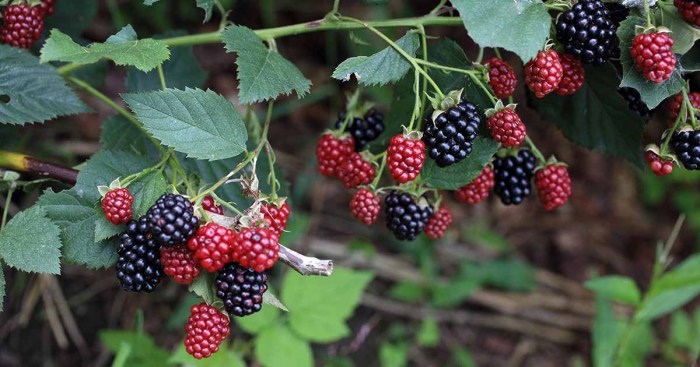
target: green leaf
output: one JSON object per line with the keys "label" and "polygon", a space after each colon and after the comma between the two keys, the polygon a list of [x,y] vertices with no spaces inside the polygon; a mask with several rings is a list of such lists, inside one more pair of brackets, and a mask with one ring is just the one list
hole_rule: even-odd
{"label": "green leaf", "polygon": [[674,39],[673,52],[677,54],[684,54],[691,49],[696,41],[700,39],[700,29],[693,26],[682,18],[674,5],[670,3],[668,4],[659,3],[659,7],[661,11],[662,24],[671,30]]}
{"label": "green leaf", "polygon": [[426,161],[423,169],[421,175],[425,183],[436,189],[443,190],[454,190],[468,184],[482,172],[485,165],[489,163],[499,148],[499,143],[488,138],[478,137],[473,143],[473,151],[467,158],[453,165],[443,168],[438,167],[434,160],[430,159]]}
{"label": "green leaf", "polygon": [[94,240],[96,243],[113,237],[125,231],[126,226],[125,224],[119,225],[115,225],[108,221],[105,217],[100,207],[96,208],[95,227]]}
{"label": "green leaf", "polygon": [[45,18],[44,30],[51,30],[56,28],[73,37],[78,37],[88,28],[93,24],[94,19],[98,12],[99,2],[92,0],[71,0],[69,1],[56,1],[54,6],[55,10],[54,14]]}
{"label": "green leaf", "polygon": [[216,0],[196,0],[197,7],[198,7],[204,10],[205,14],[205,16],[203,22],[204,23],[208,22],[211,18],[214,5],[216,4]]}
{"label": "green leaf", "polygon": [[133,182],[129,187],[132,193],[136,193],[132,207],[134,217],[139,217],[147,212],[150,207],[154,204],[157,199],[167,191],[168,185],[165,178],[161,172],[153,172]]}
{"label": "green leaf", "polygon": [[236,325],[246,332],[252,334],[258,334],[263,330],[270,326],[279,322],[280,310],[277,308],[268,306],[262,308],[260,311],[252,315],[236,319]]}
{"label": "green leaf", "polygon": [[116,34],[110,37],[103,43],[94,43],[86,47],[76,44],[71,37],[54,28],[49,37],[42,48],[40,58],[42,63],[53,61],[71,62],[77,64],[91,64],[103,59],[108,59],[119,65],[129,65],[146,72],[155,68],[170,57],[170,52],[166,43],[148,38],[139,40],[133,28],[129,24]]}
{"label": "green leaf", "polygon": [[452,4],[459,12],[471,38],[482,47],[499,47],[514,52],[525,62],[535,57],[538,51],[542,50],[549,35],[551,24],[551,19],[544,4],[538,0],[524,0],[520,1],[504,0],[451,0]]}
{"label": "green leaf", "polygon": [[41,122],[61,116],[71,115],[90,111],[65,83],[54,67],[47,65],[40,65],[38,59],[27,51],[0,44],[0,95],[6,101],[9,97],[9,102],[0,102],[0,123],[23,125],[27,123]]}
{"label": "green leaf", "polygon": [[108,118],[102,125],[102,130],[100,136],[100,144],[104,150],[121,150],[152,156],[157,153],[156,148],[143,132],[139,129],[130,121],[121,115],[115,115]]}
{"label": "green leaf", "polygon": [[459,347],[457,347],[452,350],[453,357],[457,363],[458,366],[463,367],[477,367],[476,363],[475,363],[471,353],[467,349]]}
{"label": "green leaf", "polygon": [[357,271],[341,268],[336,268],[332,277],[304,277],[295,272],[288,272],[282,290],[282,300],[289,310],[290,327],[301,337],[311,341],[320,342],[330,342],[349,335],[349,330],[345,324],[345,320],[350,317],[360,301],[362,293],[373,277],[371,273]]}
{"label": "green leaf", "polygon": [[145,129],[165,145],[185,154],[189,157],[201,159],[216,160],[237,156],[244,151],[247,138],[247,133],[242,120],[232,104],[222,96],[210,90],[206,91],[188,88],[183,91],[172,89],[161,91],[133,94],[123,94],[122,97],[144,125]]}
{"label": "green leaf", "polygon": [[117,259],[116,251],[117,239],[94,242],[94,234],[96,230],[96,220],[100,216],[95,209],[94,202],[80,197],[74,190],[57,193],[46,191],[39,199],[36,205],[45,209],[48,217],[59,226],[61,233],[62,249],[64,261],[77,264],[81,264],[94,269],[109,267],[115,263]]}
{"label": "green leaf", "polygon": [[311,85],[311,81],[305,78],[301,72],[289,61],[275,51],[266,47],[260,38],[249,28],[242,26],[229,26],[221,33],[226,49],[229,53],[235,52],[238,56],[236,60],[239,84],[239,99],[242,104],[250,104],[277,98],[280,94],[288,95],[295,91],[300,98],[309,92]]}
{"label": "green leaf", "polygon": [[[475,104],[482,109],[492,108],[493,104],[488,95],[465,74],[452,72],[446,72],[436,69],[431,69],[430,74],[441,89],[446,92],[454,90],[464,89],[462,96],[468,101]],[[429,61],[442,65],[448,66],[461,69],[468,69],[472,68],[472,64],[468,59],[461,46],[451,39],[446,39],[436,45],[429,47]],[[491,88],[487,84],[486,88]]]}
{"label": "green leaf", "polygon": [[697,42],[694,47],[681,57],[680,62],[681,66],[685,72],[691,72],[700,71],[700,42]]}
{"label": "green leaf", "polygon": [[178,343],[178,347],[174,354],[172,354],[168,360],[169,363],[179,365],[177,366],[198,367],[245,367],[247,366],[241,355],[240,355],[229,347],[227,342],[223,342],[219,347],[219,351],[211,355],[210,357],[198,360],[191,355],[187,353],[184,342]]}
{"label": "green leaf", "polygon": [[696,297],[700,292],[700,254],[697,254],[687,259],[672,270],[661,276],[659,280],[652,285],[645,302],[639,308],[637,314],[638,320],[652,320],[681,307]]}
{"label": "green leaf", "polygon": [[258,361],[265,367],[286,367],[290,366],[301,367],[309,367],[313,366],[313,356],[311,348],[309,344],[295,335],[285,326],[281,324],[275,324],[263,330],[255,339],[255,355]]}
{"label": "green leaf", "polygon": [[217,301],[215,294],[214,283],[215,273],[208,273],[202,274],[193,281],[189,286],[188,290],[198,296],[208,304],[212,304]]}
{"label": "green leaf", "polygon": [[700,333],[700,330],[694,331],[693,327],[693,323],[689,316],[683,310],[679,310],[671,315],[670,334],[670,342],[677,346],[691,350],[697,347],[695,335],[696,333]]}
{"label": "green leaf", "polygon": [[434,318],[428,317],[423,320],[416,336],[416,340],[419,346],[426,347],[434,347],[438,345],[440,340],[440,331],[437,323]]}
{"label": "green leaf", "polygon": [[641,299],[641,294],[639,289],[633,280],[628,277],[620,276],[604,276],[585,282],[584,286],[599,295],[608,299],[632,305],[638,305]]}
{"label": "green leaf", "polygon": [[131,331],[113,330],[104,330],[99,333],[100,339],[111,352],[118,353],[124,344],[131,349],[125,366],[134,367],[144,367],[162,366],[164,365],[171,366],[174,365],[170,363],[164,364],[170,357],[170,353],[166,350],[158,347],[150,336],[145,334]]}
{"label": "green leaf", "polygon": [[2,263],[0,263],[0,312],[4,311],[3,310],[4,302],[4,297],[6,292],[5,290],[6,282],[4,277],[4,273],[2,265]]}
{"label": "green leaf", "polygon": [[420,302],[422,300],[427,296],[427,291],[423,285],[412,282],[399,282],[389,289],[388,294],[391,297],[405,302],[414,303]]}
{"label": "green leaf", "polygon": [[700,254],[695,254],[687,259],[670,271],[665,274],[655,283],[650,291],[650,294],[654,295],[667,290],[671,290],[683,287],[700,285]]}
{"label": "green leaf", "polygon": [[0,233],[0,255],[7,265],[26,272],[60,274],[60,262],[61,252],[60,229],[47,215],[46,209],[38,206],[34,206],[19,213],[9,221]]}
{"label": "green leaf", "polygon": [[101,150],[92,156],[87,162],[85,167],[79,172],[75,189],[76,193],[87,200],[94,203],[100,200],[100,195],[96,186],[108,186],[110,182],[117,178],[124,178],[132,174],[140,172],[146,168],[156,163],[142,156],[122,151],[113,151]]}
{"label": "green leaf", "polygon": [[643,323],[645,322],[632,325],[629,334],[629,343],[626,344],[624,349],[620,353],[620,365],[627,367],[647,367],[646,358],[654,351],[655,345],[655,340],[654,329],[652,328],[650,323]]}
{"label": "green leaf", "polygon": [[[623,78],[620,87],[631,87],[637,90],[640,94],[642,101],[647,104],[650,109],[654,108],[670,96],[677,94],[683,87],[685,83],[677,67],[670,79],[660,84],[655,83],[644,78],[642,74],[635,69],[634,62],[628,51],[622,51],[620,59],[623,69]],[[621,23],[617,31],[618,38],[620,39],[620,50],[630,50],[632,41],[635,36],[635,27],[645,25],[646,21],[642,18],[634,16],[630,16]]]}
{"label": "green leaf", "polygon": [[640,168],[643,166],[640,142],[642,138],[644,124],[640,117],[630,111],[625,101],[617,92],[617,78],[612,66],[586,67],[586,79],[584,84],[578,92],[571,96],[554,96],[550,94],[544,98],[535,100],[538,109],[546,119],[558,126],[567,138],[587,148],[597,150],[626,159]]}
{"label": "green leaf", "polygon": [[[383,85],[400,80],[411,69],[411,64],[391,46],[371,56],[361,56],[349,58],[341,63],[335,70],[332,75],[333,78],[344,81],[349,81],[354,74],[359,83],[366,86],[379,85]],[[410,31],[395,43],[410,56],[414,56],[419,46],[419,37],[417,33]]]}
{"label": "green leaf", "polygon": [[[196,88],[202,88],[208,77],[208,72],[203,69],[194,55],[192,46],[178,47],[172,49],[170,59],[164,62],[162,66],[164,76],[167,83],[167,87],[177,89],[183,89],[187,87]],[[158,90],[162,89],[159,76],[156,70],[145,73],[134,68],[129,68],[126,81],[126,85],[129,92],[145,92]],[[171,32],[166,35],[172,37],[185,35],[185,32]]]}
{"label": "green leaf", "polygon": [[593,343],[592,354],[593,367],[613,367],[613,359],[625,327],[623,323],[618,322],[614,317],[612,305],[604,297],[596,297],[595,317],[592,329],[592,339]]}
{"label": "green leaf", "polygon": [[433,287],[432,305],[436,307],[445,308],[456,307],[464,301],[476,291],[479,289],[482,283],[478,277],[472,277],[464,279],[455,279],[444,285],[437,285]]}
{"label": "green leaf", "polygon": [[[188,172],[192,172],[199,176],[203,184],[210,186],[217,182],[220,178],[226,175],[234,167],[241,162],[243,157],[237,157],[221,160],[211,161],[186,158],[181,159],[183,166]],[[249,198],[244,197],[241,192],[241,185],[229,184],[223,185],[216,190],[216,193],[221,199],[239,204],[243,207],[251,202]]]}
{"label": "green leaf", "polygon": [[392,344],[384,342],[380,345],[379,358],[381,363],[381,367],[403,367],[407,365],[408,359],[408,353],[409,345],[406,343]]}

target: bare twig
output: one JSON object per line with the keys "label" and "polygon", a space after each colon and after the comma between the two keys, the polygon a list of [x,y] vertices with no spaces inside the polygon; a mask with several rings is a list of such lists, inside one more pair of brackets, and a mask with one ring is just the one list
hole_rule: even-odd
{"label": "bare twig", "polygon": [[[281,261],[297,272],[302,275],[311,275],[328,276],[332,275],[333,269],[333,260],[324,260],[303,255],[280,244],[280,250],[279,255]],[[212,213],[206,213],[212,221],[222,226],[230,228],[235,228],[238,219]]]}

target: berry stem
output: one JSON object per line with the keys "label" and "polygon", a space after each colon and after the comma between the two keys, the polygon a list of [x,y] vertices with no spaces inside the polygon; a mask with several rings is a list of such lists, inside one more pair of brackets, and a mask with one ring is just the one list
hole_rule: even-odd
{"label": "berry stem", "polygon": [[[426,32],[424,26],[421,24],[417,26],[420,33],[421,40],[422,56],[422,60],[426,62],[428,61],[427,39]],[[427,95],[428,89],[427,81],[423,81],[423,86],[421,96],[422,96],[420,104],[420,110],[418,118],[422,121],[422,117],[424,116],[427,99]],[[420,125],[419,128],[420,131]]]}
{"label": "berry stem", "polygon": [[145,134],[152,143],[162,152],[164,149],[159,142],[148,133],[137,119],[130,113],[127,110],[116,103],[111,99],[84,81],[73,77],[70,77],[66,79],[73,84],[80,87],[100,100],[112,108],[131,122],[141,131]]}
{"label": "berry stem", "polygon": [[525,138],[525,140],[528,144],[532,152],[541,164],[546,164],[546,160],[544,156],[534,143],[527,134]]}
{"label": "berry stem", "polygon": [[448,0],[440,0],[439,4],[428,14],[431,15],[436,15],[445,5],[447,1]]}
{"label": "berry stem", "polygon": [[386,152],[385,152],[380,155],[381,157],[381,162],[376,176],[374,180],[371,184],[372,189],[374,190],[379,183],[386,165]]}
{"label": "berry stem", "polygon": [[495,104],[497,99],[491,92],[484,84],[477,75],[479,73],[475,70],[461,69],[438,64],[423,60],[414,58],[417,64],[421,64],[428,67],[439,69],[452,72],[455,72],[468,75],[487,95],[491,101]]}
{"label": "berry stem", "polygon": [[644,0],[644,10],[646,18],[646,28],[649,29],[653,27],[653,25],[651,19],[651,13],[649,4],[648,0]]}
{"label": "berry stem", "polygon": [[162,90],[167,90],[167,87],[163,70],[162,65],[162,63],[157,66],[158,74],[160,81]]}
{"label": "berry stem", "polygon": [[128,176],[121,180],[122,187],[126,187],[132,182],[162,168],[169,160],[171,158],[171,154],[174,154],[172,149],[166,152],[163,156],[161,160],[155,165],[145,169],[143,171],[139,172],[133,174]]}
{"label": "berry stem", "polygon": [[78,171],[73,169],[52,164],[24,154],[0,150],[0,167],[4,167],[16,171],[32,173],[53,178],[66,183],[75,184],[77,179]]}
{"label": "berry stem", "polygon": [[686,105],[682,104],[678,115],[675,120],[673,127],[664,139],[663,143],[659,150],[659,154],[661,155],[666,153],[668,149],[668,146],[670,143],[671,138],[673,134],[677,130],[680,125],[682,120],[682,116],[686,116],[687,112]]}
{"label": "berry stem", "polygon": [[0,223],[0,229],[1,231],[4,227],[6,223],[9,212],[9,209],[11,202],[12,197],[15,190],[15,182],[11,182],[7,192],[7,195],[4,208],[3,207],[2,219]]}
{"label": "berry stem", "polygon": [[690,115],[690,119],[691,125],[694,129],[697,128],[697,122],[694,111],[694,107],[691,102],[688,95],[688,91],[687,87],[682,89],[683,99],[684,101],[683,106],[685,107],[686,111],[681,114],[684,116],[684,120],[688,118],[688,114]]}
{"label": "berry stem", "polygon": [[[313,21],[278,27],[254,30],[254,31],[261,39],[277,38],[308,33],[324,31],[348,30],[353,29],[364,28],[364,24],[336,19],[321,19]],[[461,17],[446,17],[434,15],[427,16],[395,19],[365,22],[370,26],[378,28],[392,28],[415,27],[419,25],[430,26],[464,26]],[[162,39],[160,41],[171,47],[219,43],[223,41],[221,31],[217,31]],[[91,64],[79,64],[71,63],[58,68],[59,74],[66,76]]]}
{"label": "berry stem", "polygon": [[235,213],[240,216],[244,216],[244,213],[242,212],[233,205],[226,201],[221,199],[214,191],[210,194],[219,204]]}

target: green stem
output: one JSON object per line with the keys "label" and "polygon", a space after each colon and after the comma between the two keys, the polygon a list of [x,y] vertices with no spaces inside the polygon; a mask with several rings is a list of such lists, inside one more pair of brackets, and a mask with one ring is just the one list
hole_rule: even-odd
{"label": "green stem", "polygon": [[143,177],[153,172],[161,169],[170,159],[174,151],[170,150],[164,154],[160,162],[155,165],[145,169],[142,171],[128,176],[121,180],[121,184],[125,187],[129,185],[130,183]]}
{"label": "green stem", "polygon": [[652,27],[653,25],[651,21],[651,14],[650,7],[648,1],[649,0],[644,0],[644,10],[646,18],[646,27],[647,29]]}
{"label": "green stem", "polygon": [[439,4],[428,14],[433,15],[434,15],[438,13],[445,5],[447,1],[448,0],[440,0]]}
{"label": "green stem", "polygon": [[334,1],[333,7],[330,14],[337,14],[339,11],[340,0],[334,0]]}
{"label": "green stem", "polygon": [[683,115],[687,120],[689,114],[691,125],[694,129],[697,128],[697,122],[695,114],[695,109],[690,100],[688,94],[688,90],[689,89],[686,88],[682,89],[683,99],[684,103],[683,104],[686,108],[686,112],[683,113]]}
{"label": "green stem", "polygon": [[660,154],[665,154],[667,150],[670,143],[671,138],[673,134],[679,127],[682,120],[682,116],[686,116],[687,110],[685,103],[682,104],[678,115],[676,118],[673,126],[669,133],[667,134],[659,151]]}
{"label": "green stem", "polygon": [[[338,30],[346,30],[364,28],[364,25],[348,21],[340,21],[336,19],[322,19],[314,21],[285,26],[255,30],[254,32],[262,39],[279,38],[296,35],[315,32]],[[419,25],[430,26],[459,26],[463,25],[461,17],[445,17],[430,15],[421,17],[404,18],[365,22],[366,24],[376,28],[392,28],[415,27]],[[170,47],[174,47],[218,43],[223,42],[221,31],[212,32],[167,38],[160,40]],[[68,75],[88,65],[89,64],[68,64],[58,68],[60,75]]]}
{"label": "green stem", "polygon": [[528,144],[530,148],[533,153],[542,164],[546,164],[546,160],[544,156],[541,152],[536,146],[529,136],[525,135],[525,140]]}
{"label": "green stem", "polygon": [[482,47],[480,47],[479,50],[477,57],[474,63],[481,64],[482,60],[483,60],[484,52],[484,48]]}
{"label": "green stem", "polygon": [[67,80],[75,85],[80,87],[97,98],[104,103],[112,108],[131,122],[148,137],[151,142],[162,151],[162,147],[158,141],[149,134],[135,117],[124,108],[102,93],[87,83],[79,79],[72,77],[68,77]]}
{"label": "green stem", "polygon": [[165,80],[164,72],[163,71],[162,64],[159,64],[157,68],[162,90],[164,90],[164,92],[167,88]]}
{"label": "green stem", "polygon": [[7,197],[5,202],[5,206],[3,209],[2,220],[0,223],[0,230],[3,229],[6,223],[12,198],[15,188],[14,182],[11,182],[8,190]]}
{"label": "green stem", "polygon": [[380,156],[382,156],[380,165],[375,178],[371,184],[371,188],[374,190],[379,183],[385,167],[386,165],[386,152],[385,152]]}
{"label": "green stem", "polygon": [[233,205],[223,200],[214,192],[213,192],[209,194],[220,204],[224,207],[230,210],[240,216],[241,216],[245,215],[238,209]]}
{"label": "green stem", "polygon": [[[427,92],[428,86],[426,81],[423,81],[422,88],[419,117],[418,130],[420,130],[423,118],[425,111],[427,99]],[[422,24],[418,26],[421,38],[422,58],[423,62],[428,62],[427,38],[425,28]]]}

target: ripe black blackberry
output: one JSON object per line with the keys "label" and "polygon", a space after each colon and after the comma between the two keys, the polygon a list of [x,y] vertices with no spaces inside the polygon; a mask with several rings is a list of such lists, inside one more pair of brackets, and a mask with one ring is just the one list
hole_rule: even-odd
{"label": "ripe black blackberry", "polygon": [[630,9],[625,6],[621,4],[615,3],[605,3],[605,7],[606,7],[609,13],[610,18],[616,28],[619,27],[620,23],[626,19],[630,13]]}
{"label": "ripe black blackberry", "polygon": [[700,170],[700,130],[685,130],[678,132],[674,132],[671,138],[670,144],[678,159],[687,170]]}
{"label": "ripe black blackberry", "polygon": [[566,51],[580,59],[584,63],[598,65],[604,64],[611,57],[616,37],[616,27],[610,17],[609,11],[601,0],[581,0],[569,10],[560,15],[556,23],[557,40],[564,45]]}
{"label": "ripe black blackberry", "polygon": [[162,246],[172,246],[185,243],[188,239],[194,235],[199,226],[199,222],[198,218],[194,216],[194,209],[191,202],[182,195],[170,194],[163,194],[148,211],[145,216],[148,220],[152,228],[152,233],[155,240]]}
{"label": "ripe black blackberry", "polygon": [[410,194],[393,191],[385,198],[385,211],[387,228],[391,231],[397,239],[412,241],[423,231],[433,213],[433,208],[430,206],[421,207],[413,198]]}
{"label": "ripe black blackberry", "polygon": [[529,150],[518,150],[517,156],[508,156],[504,158],[497,157],[493,162],[493,166],[495,177],[495,182],[494,193],[500,198],[502,203],[506,205],[518,205],[532,193],[531,182],[534,172],[536,164],[536,160]]}
{"label": "ripe black blackberry", "polygon": [[250,315],[261,310],[263,301],[263,294],[267,289],[267,272],[258,273],[251,269],[246,268],[237,263],[229,263],[217,273],[215,284],[217,296],[223,301],[225,310],[229,313],[240,317]]}
{"label": "ripe black blackberry", "polygon": [[478,128],[481,123],[480,113],[475,105],[462,99],[459,104],[438,115],[434,121],[429,117],[425,123],[423,140],[427,147],[429,156],[434,160],[439,167],[446,167],[456,163],[467,157],[472,151],[472,143],[476,137]]}
{"label": "ripe black blackberry", "polygon": [[641,100],[641,96],[636,89],[628,87],[623,87],[618,89],[618,92],[627,102],[630,110],[636,113],[640,116],[646,118],[651,117],[651,111],[645,103]]}
{"label": "ripe black blackberry", "polygon": [[160,260],[160,245],[157,244],[150,232],[150,225],[146,217],[141,217],[138,221],[134,220],[129,221],[126,225],[126,231],[121,235],[120,242],[117,250],[118,258],[116,266],[116,273],[122,288],[127,291],[150,293],[165,275]]}
{"label": "ripe black blackberry", "polygon": [[[364,118],[355,117],[353,120],[349,121],[345,129],[354,139],[355,145],[355,151],[359,152],[363,149],[365,145],[374,140],[385,130],[384,122],[384,116],[374,109],[370,109],[364,116]],[[338,129],[342,127],[345,117],[345,111],[338,114],[338,120],[335,125],[335,128]]]}

